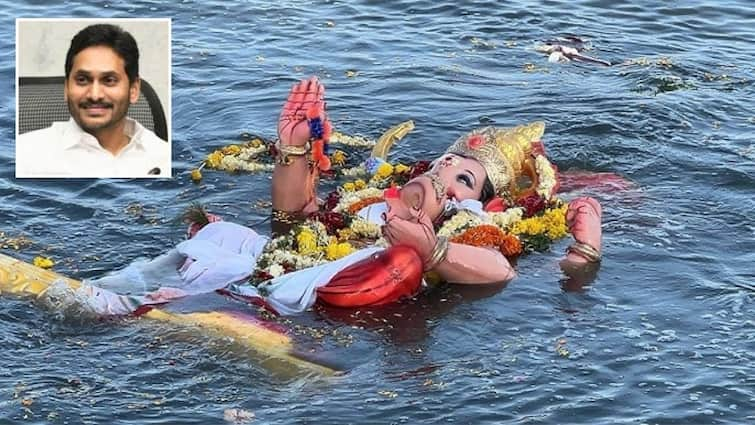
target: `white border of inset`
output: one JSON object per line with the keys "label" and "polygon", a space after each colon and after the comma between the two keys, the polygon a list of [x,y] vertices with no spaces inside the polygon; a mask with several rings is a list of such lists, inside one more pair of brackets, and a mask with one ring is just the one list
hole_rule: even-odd
{"label": "white border of inset", "polygon": [[[48,18],[15,18],[15,108],[15,137],[18,137],[20,128],[19,123],[19,70],[20,63],[19,52],[19,35],[20,31],[19,24],[26,22],[71,23],[82,24],[81,29],[90,24],[99,23],[108,23],[117,25],[139,23],[160,23],[167,24],[168,38],[167,42],[166,75],[145,77],[150,83],[157,94],[163,107],[166,121],[167,142],[171,148],[171,167],[170,174],[166,176],[160,175],[153,178],[172,178],[172,172],[172,41],[172,18]],[[143,68],[145,46],[149,46],[149,39],[142,38],[141,40],[137,39],[140,55],[140,77],[144,77]],[[64,41],[65,47],[60,53],[60,60],[64,63],[67,50],[70,44],[70,39],[75,35],[75,31],[68,39]],[[59,70],[53,75],[46,76],[59,76],[64,74],[64,65],[60,65]],[[136,40],[137,36],[130,28],[123,28],[132,34]],[[42,75],[23,75],[24,77],[31,76],[44,76]],[[14,155],[14,167],[15,165],[15,153]]]}

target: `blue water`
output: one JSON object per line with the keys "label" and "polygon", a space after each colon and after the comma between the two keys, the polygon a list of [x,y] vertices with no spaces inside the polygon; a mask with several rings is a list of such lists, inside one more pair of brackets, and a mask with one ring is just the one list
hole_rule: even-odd
{"label": "blue water", "polygon": [[[755,423],[755,268],[755,144],[755,71],[755,7],[748,1],[635,2],[591,1],[569,2],[419,1],[237,2],[185,0],[179,3],[141,2],[130,4],[65,2],[54,7],[38,0],[22,6],[2,0],[0,43],[0,229],[6,236],[31,238],[33,246],[1,252],[29,261],[40,252],[57,260],[55,270],[79,278],[96,276],[143,256],[154,256],[182,239],[183,227],[174,220],[189,203],[199,200],[232,221],[251,224],[267,216],[255,203],[269,198],[270,175],[236,175],[207,172],[201,185],[193,185],[187,175],[211,149],[240,139],[245,131],[273,137],[278,110],[291,82],[313,74],[323,78],[334,123],[343,132],[377,137],[386,127],[413,118],[418,128],[396,149],[397,158],[427,157],[439,152],[460,134],[482,123],[511,124],[543,118],[548,124],[546,143],[559,168],[619,173],[637,186],[626,193],[586,192],[601,200],[604,211],[604,261],[594,284],[582,291],[564,291],[556,262],[569,241],[519,261],[519,278],[502,291],[454,288],[360,322],[313,311],[292,322],[320,330],[324,339],[302,337],[317,352],[335,355],[351,369],[343,378],[284,377],[263,367],[229,343],[170,326],[142,321],[90,321],[56,315],[25,300],[0,298],[0,423],[223,423],[223,410],[238,407],[256,413],[255,423],[562,423],[737,424]],[[24,181],[13,179],[14,101],[14,17],[173,17],[173,112],[174,180]],[[622,65],[551,64],[532,48],[539,41],[572,34],[591,40],[590,54]],[[556,351],[559,343],[570,352],[567,358]]]}

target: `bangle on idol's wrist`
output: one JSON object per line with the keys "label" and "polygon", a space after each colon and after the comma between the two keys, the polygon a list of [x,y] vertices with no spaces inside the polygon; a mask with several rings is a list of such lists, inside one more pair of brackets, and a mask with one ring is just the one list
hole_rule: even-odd
{"label": "bangle on idol's wrist", "polygon": [[276,160],[277,163],[283,165],[290,165],[293,161],[289,156],[304,156],[308,154],[310,150],[310,144],[308,143],[303,146],[281,145],[279,140],[275,145],[276,151],[277,151]]}
{"label": "bangle on idol's wrist", "polygon": [[433,269],[445,260],[448,252],[449,244],[448,238],[442,236],[437,238],[437,240],[432,252],[430,258],[425,266],[425,270],[428,271]]}
{"label": "bangle on idol's wrist", "polygon": [[568,247],[566,251],[568,253],[572,253],[580,256],[584,258],[589,262],[593,263],[597,263],[601,261],[601,253],[591,246],[587,244],[576,241]]}

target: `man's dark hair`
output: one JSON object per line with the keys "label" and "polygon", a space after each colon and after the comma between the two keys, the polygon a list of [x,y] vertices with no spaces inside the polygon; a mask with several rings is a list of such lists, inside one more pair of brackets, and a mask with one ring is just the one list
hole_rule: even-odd
{"label": "man's dark hair", "polygon": [[94,24],[83,29],[74,36],[67,54],[65,64],[65,76],[67,81],[73,66],[74,58],[78,53],[87,48],[95,46],[106,46],[111,48],[124,60],[126,73],[131,84],[139,77],[139,52],[137,44],[132,35],[118,26],[109,24]]}

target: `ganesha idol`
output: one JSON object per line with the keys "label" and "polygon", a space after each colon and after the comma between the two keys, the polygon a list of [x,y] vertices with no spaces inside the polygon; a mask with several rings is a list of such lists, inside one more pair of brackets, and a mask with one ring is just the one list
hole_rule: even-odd
{"label": "ganesha idol", "polygon": [[[512,128],[483,127],[462,136],[448,148],[444,155],[435,160],[427,172],[407,182],[403,187],[385,190],[383,203],[376,203],[359,211],[358,215],[383,225],[382,231],[390,246],[379,254],[351,266],[340,272],[325,286],[318,288],[318,301],[342,307],[385,304],[420,291],[423,273],[438,269],[447,281],[469,283],[502,283],[514,278],[514,271],[504,257],[517,254],[500,246],[506,242],[504,229],[495,227],[492,219],[495,213],[503,213],[508,205],[514,205],[517,199],[551,200],[558,188],[557,169],[545,157],[541,138],[544,132],[544,123],[537,122]],[[463,234],[473,235],[475,230],[467,229],[454,237],[433,235],[438,228],[458,213],[460,209],[473,213],[480,222],[475,231],[489,230],[476,240],[464,239]],[[480,264],[478,258],[489,253],[473,247],[497,251],[490,259],[495,263]],[[474,279],[468,274],[473,271],[480,273],[478,264],[484,267],[498,266]]]}
{"label": "ganesha idol", "polygon": [[[203,214],[190,227],[189,238],[153,261],[134,263],[123,270],[88,283],[83,290],[90,306],[98,314],[128,314],[182,297],[214,291],[259,304],[278,314],[296,314],[318,303],[347,308],[388,304],[417,295],[425,286],[443,282],[465,285],[502,285],[517,277],[511,260],[522,253],[549,248],[552,243],[570,233],[574,237],[560,266],[566,274],[594,268],[601,260],[601,207],[593,198],[578,198],[567,203],[555,197],[559,187],[558,170],[546,157],[542,139],[545,127],[542,121],[508,128],[484,127],[460,136],[441,156],[429,163],[421,161],[411,166],[395,166],[384,161],[386,146],[376,146],[365,168],[375,175],[360,184],[345,183],[323,201],[317,198],[318,175],[333,166],[325,152],[332,128],[324,107],[324,86],[314,77],[294,85],[280,115],[272,189],[274,235],[267,237],[247,227],[225,221],[211,214]],[[112,290],[135,280],[146,288],[146,294],[125,297]]]}

